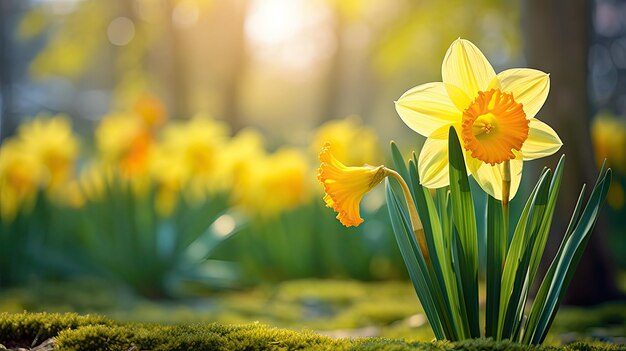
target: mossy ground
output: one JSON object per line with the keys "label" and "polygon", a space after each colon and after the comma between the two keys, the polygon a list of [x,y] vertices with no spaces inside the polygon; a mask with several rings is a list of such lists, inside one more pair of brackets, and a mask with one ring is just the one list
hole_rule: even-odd
{"label": "mossy ground", "polygon": [[[192,340],[215,334],[215,329],[230,325],[246,325],[264,335],[265,331],[279,332],[265,325],[283,328],[280,333],[287,333],[289,329],[312,340],[328,340],[324,335],[338,339],[368,337],[383,337],[389,339],[359,339],[359,349],[368,349],[371,341],[378,347],[384,344],[386,349],[410,350],[421,342],[432,342],[433,336],[409,282],[368,283],[342,280],[299,280],[242,291],[216,292],[206,293],[178,301],[152,301],[139,299],[130,294],[113,289],[102,282],[87,281],[68,284],[49,284],[0,292],[0,311],[7,312],[31,311],[95,313],[106,317],[76,317],[69,328],[73,329],[86,327],[82,333],[98,340],[102,338],[120,340],[154,340],[155,346],[164,340],[161,336],[182,333]],[[608,341],[615,344],[626,343],[626,304],[613,304],[590,309],[563,308],[559,313],[546,344],[554,347],[582,340]],[[29,328],[45,331],[38,340],[58,330],[31,319]],[[67,332],[60,335],[58,340],[80,340],[82,334]],[[145,323],[132,325],[133,335],[127,334],[127,323]],[[337,349],[356,347],[353,342],[349,342]],[[584,349],[593,349],[592,344],[585,344]],[[440,344],[427,344],[439,350]],[[27,322],[32,315],[22,315]],[[302,330],[312,330],[316,333],[306,332]],[[216,337],[219,342],[227,342]]]}
{"label": "mossy ground", "polygon": [[117,323],[98,316],[80,316],[76,314],[26,313],[13,314],[3,313],[0,317],[0,348],[35,348],[41,344],[48,345],[46,350],[76,351],[85,350],[93,351],[104,350],[110,351],[149,350],[159,351],[190,350],[322,350],[383,350],[387,351],[422,350],[598,350],[626,350],[624,346],[595,342],[579,342],[559,348],[547,346],[541,347],[530,347],[507,342],[495,342],[491,340],[479,339],[460,342],[411,342],[398,339],[374,338],[345,338],[335,339],[309,331],[296,331],[271,327],[258,323],[235,325],[228,325],[216,323],[200,324],[165,325],[133,323]]}

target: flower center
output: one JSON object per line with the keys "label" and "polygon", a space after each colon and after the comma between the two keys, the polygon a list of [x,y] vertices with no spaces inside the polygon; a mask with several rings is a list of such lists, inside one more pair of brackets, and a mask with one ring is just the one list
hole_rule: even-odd
{"label": "flower center", "polygon": [[461,134],[466,150],[471,151],[471,156],[492,165],[516,158],[512,150],[519,151],[528,136],[529,124],[521,104],[516,102],[511,94],[504,93],[497,89],[493,89],[485,92],[479,92],[477,97],[463,113]]}

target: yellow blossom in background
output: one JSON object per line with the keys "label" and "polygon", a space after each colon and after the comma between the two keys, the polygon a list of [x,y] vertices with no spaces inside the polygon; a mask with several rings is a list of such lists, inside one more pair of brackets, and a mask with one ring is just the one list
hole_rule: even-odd
{"label": "yellow blossom in background", "polygon": [[[219,190],[218,174],[220,155],[227,140],[228,134],[228,127],[223,123],[203,115],[199,115],[186,122],[174,122],[166,126],[163,130],[163,136],[158,157],[162,160],[171,160],[164,166],[173,168],[169,171],[157,168],[155,175],[159,181],[163,182],[168,172],[174,172],[176,177],[180,178],[179,182],[184,182],[186,191],[184,195],[192,202],[199,202],[204,201],[207,195]],[[158,174],[163,171],[162,177]]]}
{"label": "yellow blossom in background", "polygon": [[0,148],[0,218],[4,221],[12,221],[20,209],[30,210],[34,204],[34,202],[38,188],[42,166],[36,159],[33,154],[25,153],[21,150],[18,142],[14,139],[10,140],[6,140]]}
{"label": "yellow blossom in background", "polygon": [[171,215],[177,203],[181,191],[190,177],[188,169],[181,158],[179,153],[173,152],[163,145],[159,145],[155,150],[151,164],[151,173],[156,187],[155,204],[155,209],[160,216],[165,217]]}
{"label": "yellow blossom in background", "polygon": [[[626,135],[626,121],[612,114],[606,112],[602,112],[593,118],[591,129],[591,133],[595,156],[599,168],[605,160],[608,166],[614,169],[622,175],[626,175]],[[615,181],[611,183],[607,197],[607,201],[610,206],[615,209],[620,209],[624,207],[625,201],[624,189],[619,182]]]}
{"label": "yellow blossom in background", "polygon": [[148,94],[144,94],[138,97],[133,107],[133,111],[138,115],[149,128],[156,128],[161,126],[165,121],[167,117],[167,113],[165,105],[156,97]]}
{"label": "yellow blossom in background", "polygon": [[136,177],[146,175],[149,169],[149,160],[154,141],[150,131],[139,116],[134,113],[113,113],[104,117],[96,129],[95,134],[96,145],[102,159],[107,165],[118,167],[122,176],[126,178]]}
{"label": "yellow blossom in background", "polygon": [[251,164],[245,179],[242,183],[242,189],[239,203],[246,211],[262,216],[273,216],[285,211],[301,206],[310,200],[312,184],[310,177],[310,169],[307,157],[299,149],[283,148],[265,157],[250,160]]}
{"label": "yellow blossom in background", "polygon": [[381,158],[379,145],[377,135],[373,129],[363,126],[362,122],[358,116],[350,116],[341,120],[335,120],[327,122],[319,127],[315,132],[311,146],[311,150],[317,154],[327,141],[333,146],[333,153],[338,158],[349,164],[364,164],[370,162],[379,162]]}
{"label": "yellow blossom in background", "polygon": [[253,128],[247,128],[240,131],[224,145],[222,151],[219,155],[219,164],[217,178],[222,187],[231,191],[234,202],[241,196],[241,192],[247,187],[243,184],[247,181],[248,175],[253,174],[254,160],[264,159],[267,154],[265,147],[265,141],[263,135]]}
{"label": "yellow blossom in background", "polygon": [[626,121],[608,113],[600,113],[593,119],[591,128],[592,140],[597,163],[600,167],[606,158],[607,164],[622,174],[626,174]]}
{"label": "yellow blossom in background", "polygon": [[63,185],[73,177],[74,165],[78,155],[78,151],[79,143],[72,130],[70,121],[68,117],[64,115],[58,115],[53,117],[39,116],[29,122],[22,124],[18,129],[17,139],[23,152],[32,155],[37,162],[42,165],[42,170],[40,182],[42,186],[53,192]]}
{"label": "yellow blossom in background", "polygon": [[364,221],[360,216],[360,212],[359,205],[364,195],[371,190],[386,177],[384,166],[372,167],[374,166],[352,167],[347,167],[334,156],[334,146],[331,151],[331,144],[327,143],[323,147],[319,157],[321,164],[318,171],[318,179],[324,188],[325,195],[324,199],[326,206],[332,208],[337,214],[337,219],[345,226],[358,226]]}
{"label": "yellow blossom in background", "polygon": [[452,43],[445,56],[442,66],[442,82],[427,83],[413,88],[404,93],[396,103],[396,110],[404,122],[412,129],[427,138],[419,156],[418,168],[421,184],[429,188],[439,188],[449,184],[448,165],[448,127],[453,126],[459,135],[464,152],[466,166],[483,190],[496,199],[502,200],[504,161],[510,162],[511,185],[509,199],[515,195],[521,180],[523,161],[548,156],[554,153],[563,145],[555,131],[546,124],[534,118],[546,100],[549,90],[549,75],[541,71],[524,68],[510,69],[497,74],[480,50],[468,40],[458,39]]}

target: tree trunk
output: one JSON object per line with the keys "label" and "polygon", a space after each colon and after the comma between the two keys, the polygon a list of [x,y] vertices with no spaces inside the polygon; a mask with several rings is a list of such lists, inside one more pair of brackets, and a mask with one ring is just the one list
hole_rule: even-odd
{"label": "tree trunk", "polygon": [[13,10],[13,1],[8,0],[6,1],[0,1],[0,110],[0,142],[9,136],[17,126],[18,122],[13,107],[13,88],[12,84],[13,80],[12,62],[11,58],[14,53],[11,49],[12,37],[10,30],[10,20]]}
{"label": "tree trunk", "polygon": [[[598,172],[594,161],[589,128],[589,108],[587,83],[589,39],[590,9],[589,3],[584,0],[526,0],[523,11],[525,38],[528,66],[550,73],[551,83],[550,94],[538,117],[554,128],[563,141],[563,148],[555,155],[541,163],[555,166],[562,153],[566,154],[565,171],[553,223],[543,268],[545,272],[559,245],[583,183],[589,187],[594,184]],[[606,243],[606,219],[601,215],[566,295],[564,302],[568,304],[585,305],[597,304],[618,297],[619,293],[615,283],[615,267],[610,261]]]}

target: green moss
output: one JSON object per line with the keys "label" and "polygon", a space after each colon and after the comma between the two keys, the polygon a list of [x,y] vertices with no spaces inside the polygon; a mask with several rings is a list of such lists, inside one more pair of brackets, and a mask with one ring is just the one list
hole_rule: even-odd
{"label": "green moss", "polygon": [[217,324],[207,324],[209,325],[151,326],[132,325],[107,327],[103,326],[89,326],[74,330],[68,330],[61,332],[57,338],[57,350],[68,351],[95,350],[117,350],[124,351],[132,349],[160,351],[193,350],[295,350],[299,349],[316,350],[327,350],[344,349],[349,345],[350,341],[334,340],[309,332],[298,332],[275,328],[259,324],[253,324],[234,326],[228,326]]}
{"label": "green moss", "polygon": [[626,345],[616,345],[603,342],[593,341],[584,341],[586,342],[579,341],[581,342],[576,342],[568,345],[563,348],[563,350],[572,351],[576,350],[577,351],[622,351],[626,350]]}
{"label": "green moss", "polygon": [[227,325],[215,323],[205,324],[168,325],[129,323],[115,323],[99,316],[81,316],[74,314],[29,313],[9,314],[4,312],[0,317],[0,343],[9,347],[31,347],[51,337],[55,337],[55,349],[62,351],[98,350],[107,351],[150,350],[156,351],[201,350],[272,350],[355,351],[359,350],[408,351],[436,351],[469,350],[476,351],[505,350],[522,351],[531,350],[546,351],[550,350],[561,351],[609,351],[626,350],[626,346],[595,342],[578,342],[561,348],[551,347],[531,347],[504,341],[499,343],[489,339],[478,339],[459,342],[413,342],[397,339],[373,338],[349,339],[333,339],[308,331],[295,331],[271,327],[258,323],[235,325]]}
{"label": "green moss", "polygon": [[112,322],[100,316],[80,316],[74,313],[59,314],[51,313],[20,313],[16,314],[0,313],[0,343],[8,347],[15,345],[26,345],[30,346],[41,342],[51,337],[55,336],[61,331],[67,329],[76,329],[82,326],[93,325],[112,325]]}

